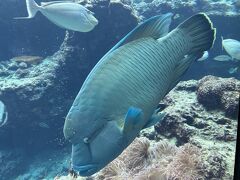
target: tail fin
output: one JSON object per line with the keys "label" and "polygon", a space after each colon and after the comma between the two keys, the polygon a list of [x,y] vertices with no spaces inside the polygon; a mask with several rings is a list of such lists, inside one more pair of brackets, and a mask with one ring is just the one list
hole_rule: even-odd
{"label": "tail fin", "polygon": [[221,40],[222,48],[222,52],[224,50],[223,45],[223,39],[224,41],[223,36],[221,36]]}
{"label": "tail fin", "polygon": [[206,14],[202,13],[200,13],[191,17],[178,26],[178,30],[179,28],[184,34],[188,35],[189,40],[191,43],[190,47],[191,47],[189,54],[191,54],[206,51],[210,49],[213,45],[215,40],[216,32],[216,30],[213,26],[209,18]]}
{"label": "tail fin", "polygon": [[13,19],[29,19],[34,17],[38,11],[40,7],[34,0],[26,0],[26,4],[28,13],[28,17],[17,17]]}

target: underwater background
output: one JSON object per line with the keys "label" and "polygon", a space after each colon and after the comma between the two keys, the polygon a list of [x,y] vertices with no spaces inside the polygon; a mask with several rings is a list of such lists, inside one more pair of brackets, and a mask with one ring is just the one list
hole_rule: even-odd
{"label": "underwater background", "polygon": [[[170,12],[175,14],[171,28],[172,29],[191,15],[201,12],[208,14],[217,30],[215,45],[209,52],[208,58],[203,61],[194,62],[179,84],[158,104],[167,114],[162,122],[141,132],[138,138],[115,160],[100,172],[91,179],[182,179],[186,180],[195,179],[233,179],[233,175],[237,129],[237,118],[239,106],[240,76],[240,68],[232,73],[231,68],[240,67],[240,61],[217,61],[213,59],[219,55],[228,55],[222,48],[222,38],[240,40],[240,0],[182,0],[84,0],[79,2],[93,12],[100,23],[91,32],[85,33],[67,31],[56,26],[39,13],[35,18],[27,20],[13,20],[14,17],[27,15],[25,0],[0,0],[0,100],[4,105],[8,114],[7,121],[0,128],[0,180],[57,179],[72,179],[69,172],[71,153],[71,144],[64,139],[63,132],[63,125],[67,114],[83,82],[88,74],[101,57],[138,24],[152,16]],[[38,4],[43,1],[36,0]]]}

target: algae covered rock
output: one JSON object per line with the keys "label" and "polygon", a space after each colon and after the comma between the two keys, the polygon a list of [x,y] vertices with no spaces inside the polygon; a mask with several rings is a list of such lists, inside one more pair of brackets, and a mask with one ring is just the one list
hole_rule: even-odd
{"label": "algae covered rock", "polygon": [[12,177],[13,172],[16,173],[22,173],[25,169],[26,171],[26,166],[25,162],[23,155],[24,157],[24,151],[21,149],[16,149],[12,150],[6,149],[3,150],[4,149],[0,150],[0,168],[1,180],[6,180],[13,179],[13,175]]}
{"label": "algae covered rock", "polygon": [[161,13],[162,12],[167,10],[169,11],[173,11],[178,13],[181,12],[192,13],[196,13],[200,11],[203,11],[209,15],[234,16],[239,16],[240,12],[239,7],[238,9],[239,3],[237,0],[235,3],[233,1],[219,0],[218,1],[214,0],[186,0],[182,1],[178,0],[150,0],[146,1],[142,0],[136,0],[134,1],[133,2],[133,6],[142,14],[147,16],[153,12]]}
{"label": "algae covered rock", "polygon": [[240,92],[238,91],[232,91],[228,92],[224,92],[221,98],[221,103],[225,111],[226,115],[227,116],[235,118],[237,118],[238,113],[239,109],[239,98],[240,94],[239,94]]}
{"label": "algae covered rock", "polygon": [[29,64],[37,64],[41,62],[44,58],[39,56],[16,56],[18,57],[14,57],[10,60],[15,61],[20,63],[23,62]]}
{"label": "algae covered rock", "polygon": [[236,79],[232,78],[222,78],[211,76],[207,76],[202,79],[199,82],[197,90],[197,96],[198,102],[205,106],[206,108],[211,109],[222,109],[225,111],[226,115],[232,117],[236,117],[238,113],[239,99],[240,86],[240,82]]}
{"label": "algae covered rock", "polygon": [[[208,153],[204,156],[204,160],[202,172],[204,174],[204,178],[207,179],[214,179],[212,178],[222,179],[227,172],[227,166],[226,159],[225,161],[223,156],[217,152],[212,150],[213,151],[207,152]],[[230,177],[232,177],[231,175]]]}
{"label": "algae covered rock", "polygon": [[[237,79],[229,78],[220,78],[212,76],[207,76],[198,81],[188,81],[180,82],[165,98],[161,103],[165,104],[165,108],[161,110],[167,114],[162,121],[154,126],[156,135],[154,136],[157,141],[167,138],[170,141],[178,145],[182,145],[186,143],[190,143],[198,147],[203,149],[204,162],[202,171],[203,179],[217,178],[218,179],[231,179],[233,175],[235,152],[237,126],[237,122],[235,119],[237,118],[238,102],[239,95],[238,94],[239,82]],[[148,134],[152,134],[154,130],[149,130]],[[199,103],[199,98],[201,99]]]}

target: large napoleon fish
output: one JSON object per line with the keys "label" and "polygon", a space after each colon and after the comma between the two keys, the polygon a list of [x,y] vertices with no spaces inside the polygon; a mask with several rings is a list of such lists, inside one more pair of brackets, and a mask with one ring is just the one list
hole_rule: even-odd
{"label": "large napoleon fish", "polygon": [[176,84],[192,62],[200,58],[204,52],[211,48],[215,39],[215,31],[209,19],[206,15],[201,13],[193,16],[181,24],[175,29],[168,34],[168,29],[173,15],[169,13],[162,16],[156,16],[149,19],[134,29],[107,53],[97,64],[90,73],[83,84],[66,118],[64,126],[64,137],[72,143],[72,166],[73,170],[79,172],[81,176],[88,176],[93,174],[100,170],[117,157],[135,138],[141,130],[153,125],[161,120],[165,114],[157,112],[156,108],[159,102]]}
{"label": "large napoleon fish", "polygon": [[94,29],[94,27],[98,24],[98,20],[94,17],[92,12],[87,9],[83,6],[79,4],[69,1],[58,1],[46,2],[42,2],[40,7],[34,0],[26,0],[27,9],[28,13],[28,17],[17,17],[14,19],[29,19],[34,17],[38,11],[40,12],[52,22],[58,26],[65,29],[82,32],[88,32]]}

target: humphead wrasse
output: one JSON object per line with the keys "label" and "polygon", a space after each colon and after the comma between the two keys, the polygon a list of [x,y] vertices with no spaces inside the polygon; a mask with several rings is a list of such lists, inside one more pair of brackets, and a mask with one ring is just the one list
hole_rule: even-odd
{"label": "humphead wrasse", "polygon": [[27,9],[28,13],[28,17],[17,17],[14,19],[29,19],[34,17],[38,11],[40,12],[52,22],[58,26],[65,29],[82,32],[88,32],[94,29],[94,27],[98,24],[98,20],[94,17],[92,12],[81,5],[77,3],[69,1],[58,1],[46,2],[42,2],[40,7],[34,0],[26,0]]}
{"label": "humphead wrasse", "polygon": [[149,127],[157,123],[164,117],[164,113],[157,113],[156,109],[158,104],[173,87],[179,82],[180,78],[193,62],[202,57],[204,51],[208,51],[213,45],[215,38],[215,31],[209,18],[203,13],[197,14],[191,17],[169,33],[168,32],[172,17],[171,13],[160,16],[154,16],[138,26],[134,29],[108,52],[97,64],[90,73],[83,84],[66,118],[64,126],[64,137],[72,143],[72,167],[74,171],[78,171],[81,176],[89,176],[99,171],[118,156],[135,138],[142,129]]}

